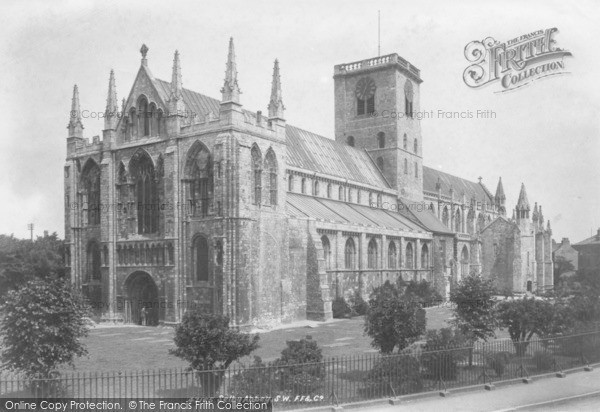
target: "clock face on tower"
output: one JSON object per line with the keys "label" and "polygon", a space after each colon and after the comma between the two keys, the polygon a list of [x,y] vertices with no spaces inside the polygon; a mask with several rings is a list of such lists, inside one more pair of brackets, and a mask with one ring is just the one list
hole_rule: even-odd
{"label": "clock face on tower", "polygon": [[358,99],[362,100],[366,100],[374,96],[376,88],[375,82],[372,78],[368,77],[364,77],[359,80],[356,86],[355,94]]}

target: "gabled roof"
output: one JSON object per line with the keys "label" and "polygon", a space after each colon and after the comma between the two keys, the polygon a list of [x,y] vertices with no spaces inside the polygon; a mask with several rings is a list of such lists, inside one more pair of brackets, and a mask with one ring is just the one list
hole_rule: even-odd
{"label": "gabled roof", "polygon": [[[366,151],[349,146],[291,125],[286,124],[287,150],[287,164],[299,168],[309,171],[331,175],[338,178],[351,180],[360,183],[383,188],[390,188],[383,176]],[[189,111],[203,119],[208,112],[218,115],[221,101],[184,88],[182,93],[184,102]],[[155,84],[163,100],[167,101],[170,91],[170,83],[159,79],[155,79]],[[244,110],[248,115],[255,116],[253,112]]]}
{"label": "gabled roof", "polygon": [[437,193],[437,186],[438,180],[441,185],[441,194],[450,198],[450,188],[453,188],[455,198],[460,198],[464,192],[468,201],[473,198],[479,201],[485,200],[487,203],[491,203],[493,196],[483,184],[470,181],[441,171],[429,167],[423,166],[423,189],[428,192]]}
{"label": "gabled roof", "polygon": [[510,220],[505,217],[500,215],[501,216],[498,216],[493,220],[484,226],[481,230],[481,232],[485,231],[493,225],[498,224],[499,222],[507,224],[512,226],[519,231],[521,231],[519,227],[514,221]]}

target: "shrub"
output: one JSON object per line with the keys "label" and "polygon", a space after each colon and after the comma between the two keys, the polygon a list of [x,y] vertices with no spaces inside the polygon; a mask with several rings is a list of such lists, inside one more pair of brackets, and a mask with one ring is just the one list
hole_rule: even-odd
{"label": "shrub", "polygon": [[352,311],[351,307],[349,305],[346,301],[343,296],[339,297],[336,297],[332,303],[332,310],[334,318],[344,318],[349,317]]}
{"label": "shrub", "polygon": [[352,303],[352,310],[356,315],[361,316],[365,315],[367,313],[368,307],[368,303],[364,300],[362,296],[358,290],[356,290],[353,296]]}
{"label": "shrub", "polygon": [[273,363],[277,368],[277,375],[276,379],[278,383],[279,389],[287,393],[295,393],[312,394],[318,392],[323,385],[326,372],[321,348],[319,348],[317,342],[312,340],[311,336],[307,335],[306,338],[298,341],[287,341],[287,347],[281,353],[281,357]]}
{"label": "shrub", "polygon": [[229,329],[229,318],[221,315],[203,313],[198,310],[185,312],[181,323],[176,327],[174,340],[177,347],[168,351],[172,354],[189,362],[191,369],[196,371],[203,391],[202,396],[213,396],[218,390],[225,371],[232,362],[247,355],[258,348],[259,335],[251,336],[234,329]]}
{"label": "shrub", "polygon": [[374,289],[369,300],[369,308],[365,317],[365,333],[372,338],[372,346],[379,349],[383,353],[392,353],[397,346],[400,351],[417,340],[425,331],[426,324],[423,307],[412,295],[402,295],[397,287],[388,282]]}
{"label": "shrub", "polygon": [[532,359],[533,364],[536,366],[537,370],[541,372],[548,371],[552,370],[554,365],[554,358],[550,353],[542,351],[536,351],[533,356]]}
{"label": "shrub", "polygon": [[254,361],[247,369],[243,369],[232,377],[230,395],[243,397],[253,393],[253,396],[270,396],[271,394],[270,389],[277,386],[275,379],[274,369],[265,364],[259,356],[255,356]]}
{"label": "shrub", "polygon": [[431,379],[453,380],[457,378],[458,362],[462,360],[468,356],[469,349],[463,349],[467,341],[460,331],[449,328],[443,328],[439,331],[433,330],[428,330],[426,337],[427,341],[424,348],[425,352],[422,357],[422,362],[427,372],[427,376]]}
{"label": "shrub", "polygon": [[425,307],[429,307],[434,306],[438,304],[444,300],[437,290],[434,289],[428,281],[424,280],[419,282],[412,280],[406,284],[405,294],[410,294],[414,295],[421,304]]}
{"label": "shrub", "polygon": [[378,360],[373,367],[368,373],[364,381],[364,386],[358,390],[363,397],[383,397],[396,395],[397,396],[419,392],[423,389],[423,384],[420,373],[420,366],[417,359],[408,355],[395,355],[384,357]]}
{"label": "shrub", "polygon": [[487,360],[488,366],[492,368],[496,372],[496,376],[500,377],[503,375],[507,365],[510,363],[511,355],[509,352],[502,351],[504,352],[497,352],[489,355]]}

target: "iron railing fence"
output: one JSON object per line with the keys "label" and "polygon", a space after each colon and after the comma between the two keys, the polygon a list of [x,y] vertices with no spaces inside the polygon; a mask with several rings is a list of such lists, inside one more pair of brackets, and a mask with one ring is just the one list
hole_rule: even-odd
{"label": "iron railing fence", "polygon": [[25,376],[8,372],[0,372],[0,397],[37,398],[63,397],[104,399],[127,398],[145,399],[160,398],[181,398],[215,396],[268,396],[274,399],[275,409],[291,409],[354,402],[431,391],[443,391],[466,386],[489,384],[499,381],[522,378],[579,367],[600,362],[600,331],[532,340],[524,343],[505,340],[476,343],[473,347],[437,348],[414,347],[399,354],[387,355],[371,354],[330,358],[321,362],[287,365],[273,363],[256,366],[233,365],[226,370],[194,371],[183,369],[101,372],[57,372],[50,376]]}

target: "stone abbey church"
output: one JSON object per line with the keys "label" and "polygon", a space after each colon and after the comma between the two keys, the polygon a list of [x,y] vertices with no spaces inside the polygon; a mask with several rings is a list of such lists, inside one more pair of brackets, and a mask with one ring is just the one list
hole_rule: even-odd
{"label": "stone abbey church", "polygon": [[[419,119],[421,77],[419,69],[395,54],[334,66],[335,140],[286,123],[278,60],[273,65],[271,97],[266,114],[244,108],[240,95],[234,46],[231,39],[220,100],[183,88],[179,53],[175,52],[170,82],[156,78],[150,71],[145,44],[141,49],[142,61],[132,88],[118,107],[114,73],[110,73],[103,137],[84,138],[78,88],[74,88],[64,167],[66,259],[73,282],[86,294],[100,319],[139,324],[144,306],[150,324],[179,322],[187,308],[228,315],[235,326],[264,327],[303,319],[324,320],[332,317],[331,302],[338,296],[349,298],[358,292],[366,298],[372,288],[388,280],[428,280],[444,297],[462,277],[474,270],[496,280],[499,288],[519,293],[540,291],[553,285],[550,223],[545,223],[540,205],[530,206],[524,185],[509,219],[501,179],[494,194],[481,181],[466,180],[423,165],[423,140]],[[387,110],[397,116],[375,116]]]}

